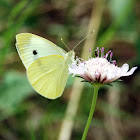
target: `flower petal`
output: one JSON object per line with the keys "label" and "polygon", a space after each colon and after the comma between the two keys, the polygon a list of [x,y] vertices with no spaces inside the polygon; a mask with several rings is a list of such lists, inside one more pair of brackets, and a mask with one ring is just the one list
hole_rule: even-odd
{"label": "flower petal", "polygon": [[123,65],[121,68],[122,70],[122,73],[126,73],[129,69],[129,65],[126,63],[124,64]]}
{"label": "flower petal", "polygon": [[127,72],[121,75],[123,76],[127,76],[132,75],[135,70],[138,68],[136,67],[132,67],[134,68],[130,68],[132,69]]}
{"label": "flower petal", "polygon": [[69,74],[74,74],[74,75],[78,74],[82,74],[85,73],[85,69],[82,65],[78,65],[78,67],[76,64],[72,64],[71,67],[67,68],[69,69]]}

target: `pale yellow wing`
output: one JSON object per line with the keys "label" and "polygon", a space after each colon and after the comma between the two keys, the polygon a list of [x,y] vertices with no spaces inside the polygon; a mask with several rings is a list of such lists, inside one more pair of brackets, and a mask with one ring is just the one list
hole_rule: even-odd
{"label": "pale yellow wing", "polygon": [[16,44],[17,50],[22,61],[26,69],[28,69],[28,68],[33,61],[35,61],[35,60],[45,56],[52,55],[59,55],[65,57],[66,52],[61,48],[57,46],[53,43],[48,40],[33,34],[29,33],[23,33],[16,35]]}
{"label": "pale yellow wing", "polygon": [[47,98],[52,99],[58,98],[58,97],[62,95],[63,91],[67,81],[68,75],[68,67],[69,66],[65,65],[65,61],[64,57],[57,55],[48,55],[50,56],[43,57],[36,60],[31,64],[27,70],[27,75],[30,82],[33,87],[38,93]]}

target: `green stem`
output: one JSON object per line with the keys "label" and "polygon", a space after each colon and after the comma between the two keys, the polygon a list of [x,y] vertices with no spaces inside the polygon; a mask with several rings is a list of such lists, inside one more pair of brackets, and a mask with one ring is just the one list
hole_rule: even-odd
{"label": "green stem", "polygon": [[97,98],[98,94],[98,91],[100,87],[99,85],[94,85],[94,92],[91,106],[89,115],[85,129],[81,140],[85,140],[88,132],[88,130],[90,126],[93,115],[95,108]]}

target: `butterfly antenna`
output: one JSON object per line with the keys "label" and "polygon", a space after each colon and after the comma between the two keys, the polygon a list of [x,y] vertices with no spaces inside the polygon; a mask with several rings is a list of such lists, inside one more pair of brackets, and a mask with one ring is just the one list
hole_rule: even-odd
{"label": "butterfly antenna", "polygon": [[89,34],[84,37],[78,44],[74,46],[73,50],[80,44],[88,37],[95,31],[93,29]]}
{"label": "butterfly antenna", "polygon": [[69,52],[70,51],[69,47],[66,45],[62,38],[61,39],[61,40],[65,47],[68,48]]}

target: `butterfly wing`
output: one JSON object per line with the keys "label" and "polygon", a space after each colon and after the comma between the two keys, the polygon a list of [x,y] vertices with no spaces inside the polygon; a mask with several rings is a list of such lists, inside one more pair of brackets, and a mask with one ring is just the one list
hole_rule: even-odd
{"label": "butterfly wing", "polygon": [[65,58],[59,55],[50,55],[48,56],[47,56],[37,59],[31,64],[27,70],[27,75],[29,80],[31,84],[38,93],[47,98],[52,99],[58,98],[62,94],[67,81],[68,75],[68,67],[65,63]]}
{"label": "butterfly wing", "polygon": [[17,50],[22,61],[26,69],[28,69],[29,66],[36,60],[42,57],[50,55],[59,55],[65,57],[66,52],[64,50],[57,46],[53,43],[48,40],[33,34],[29,33],[23,33],[16,35],[16,42],[17,40],[16,44]]}

